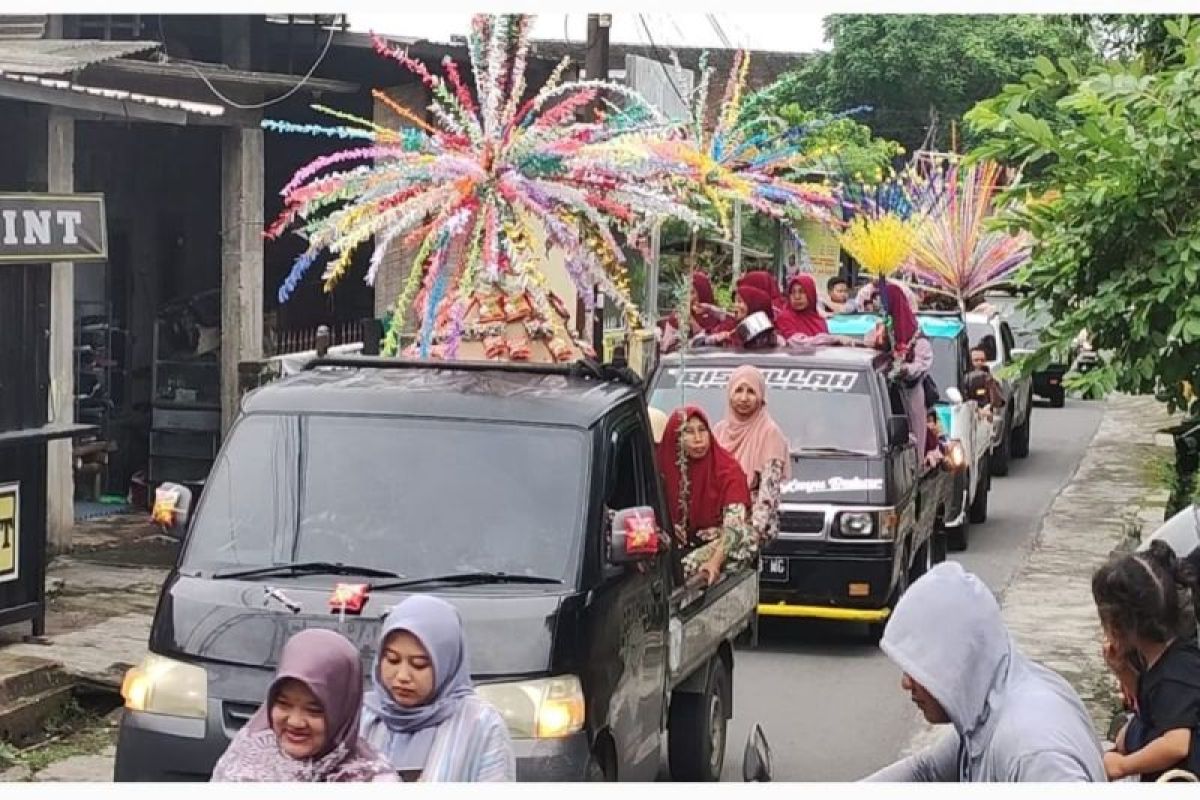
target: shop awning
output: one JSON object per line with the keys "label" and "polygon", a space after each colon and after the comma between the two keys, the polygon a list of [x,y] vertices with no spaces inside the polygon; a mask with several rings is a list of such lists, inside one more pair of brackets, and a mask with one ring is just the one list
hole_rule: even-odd
{"label": "shop awning", "polygon": [[112,119],[185,125],[191,122],[220,118],[225,112],[222,106],[156,95],[141,94],[124,90],[89,86],[66,80],[53,79],[35,75],[0,72],[0,97],[61,107],[95,114]]}
{"label": "shop awning", "polygon": [[34,39],[30,40],[0,40],[0,72],[44,76],[72,74],[92,65],[118,58],[154,50],[161,46],[156,41],[112,41],[56,39]]}

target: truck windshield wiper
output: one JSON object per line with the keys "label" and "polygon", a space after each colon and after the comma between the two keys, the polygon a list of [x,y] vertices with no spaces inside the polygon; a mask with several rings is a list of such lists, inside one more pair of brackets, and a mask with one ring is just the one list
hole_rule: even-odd
{"label": "truck windshield wiper", "polygon": [[324,574],[381,578],[401,578],[406,577],[395,572],[368,567],[328,562],[311,561],[274,565],[248,569],[216,572],[211,576],[213,580],[243,578],[287,574]]}
{"label": "truck windshield wiper", "polygon": [[526,584],[563,584],[562,579],[533,575],[514,574],[501,572],[476,571],[478,572],[456,573],[372,584],[371,589],[374,591],[405,588],[432,583],[448,583],[460,585],[513,583]]}

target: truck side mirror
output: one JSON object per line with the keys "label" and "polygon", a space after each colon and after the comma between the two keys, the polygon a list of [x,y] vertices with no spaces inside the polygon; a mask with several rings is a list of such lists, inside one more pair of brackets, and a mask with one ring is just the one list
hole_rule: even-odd
{"label": "truck side mirror", "polygon": [[647,560],[657,555],[661,547],[661,538],[654,510],[649,507],[636,507],[619,511],[613,515],[611,526],[608,531],[608,562],[614,565],[623,565]]}
{"label": "truck side mirror", "polygon": [[899,447],[908,444],[911,432],[907,416],[899,415],[893,415],[888,418],[887,423],[888,442],[890,447]]}
{"label": "truck side mirror", "polygon": [[772,778],[771,750],[760,725],[755,724],[748,737],[744,752],[743,763],[743,782],[770,782]]}
{"label": "truck side mirror", "polygon": [[956,387],[950,387],[945,390],[946,396],[953,405],[960,405],[965,401],[960,390]]}

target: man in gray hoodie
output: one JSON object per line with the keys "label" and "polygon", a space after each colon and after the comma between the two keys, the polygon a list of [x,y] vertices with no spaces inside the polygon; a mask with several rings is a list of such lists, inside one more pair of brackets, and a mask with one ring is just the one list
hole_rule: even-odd
{"label": "man in gray hoodie", "polygon": [[1051,781],[1105,781],[1101,745],[1081,700],[1064,678],[1026,658],[1017,648],[1001,619],[1000,609],[990,589],[974,575],[964,571],[958,563],[944,562],[913,584],[898,603],[886,627],[880,648],[903,672],[902,685],[931,724],[952,724],[954,731],[945,733],[935,745],[882,769],[866,779],[876,781],[1046,782]]}

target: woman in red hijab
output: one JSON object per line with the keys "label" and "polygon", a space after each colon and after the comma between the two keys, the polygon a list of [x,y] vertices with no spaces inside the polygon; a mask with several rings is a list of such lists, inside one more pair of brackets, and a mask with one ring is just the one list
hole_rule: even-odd
{"label": "woman in red hijab", "polygon": [[656,459],[665,487],[677,545],[682,549],[685,581],[700,575],[709,587],[718,580],[726,561],[741,562],[751,546],[754,538],[747,521],[751,499],[746,475],[736,459],[715,441],[707,416],[698,406],[686,406],[674,411],[668,419],[662,440],[656,448]]}
{"label": "woman in red hijab", "polygon": [[[775,311],[768,294],[751,286],[743,284],[738,287],[735,294],[733,314],[733,328],[751,314],[759,312],[765,313],[773,323],[775,318]],[[701,346],[727,345],[738,347],[775,347],[777,339],[775,331],[769,331],[755,338],[752,343],[745,343],[734,328],[701,337],[695,341]]]}
{"label": "woman in red hijab", "polygon": [[778,311],[787,306],[786,298],[780,289],[779,282],[770,272],[763,270],[755,270],[745,273],[737,282],[737,287],[749,286],[766,293],[769,297],[773,308]]}
{"label": "woman in red hijab", "polygon": [[816,284],[812,276],[807,274],[797,274],[790,279],[788,286],[788,304],[783,311],[776,314],[775,324],[778,332],[785,340],[795,336],[810,337],[828,333],[828,325],[819,312]]}
{"label": "woman in red hijab", "polygon": [[926,405],[923,381],[933,364],[933,352],[929,341],[921,334],[917,317],[913,311],[909,296],[898,284],[883,281],[880,292],[884,313],[890,321],[890,331],[882,322],[866,342],[878,348],[892,351],[896,365],[892,376],[904,390],[911,435],[921,451],[921,460],[924,464],[926,438],[922,432],[926,424]]}
{"label": "woman in red hijab", "polygon": [[[692,271],[692,286],[688,340],[700,335],[708,335],[732,331],[736,324],[731,316],[717,305],[711,282],[707,275],[700,271]],[[664,349],[673,349],[672,345],[678,342],[680,324],[677,313],[673,312],[658,323],[663,333]]]}

